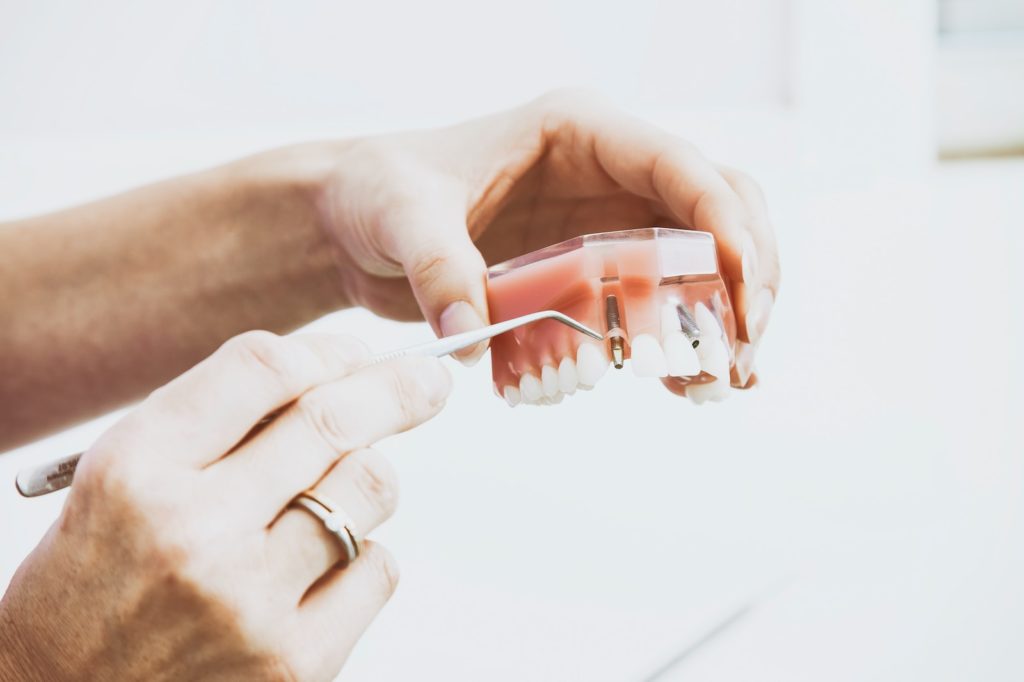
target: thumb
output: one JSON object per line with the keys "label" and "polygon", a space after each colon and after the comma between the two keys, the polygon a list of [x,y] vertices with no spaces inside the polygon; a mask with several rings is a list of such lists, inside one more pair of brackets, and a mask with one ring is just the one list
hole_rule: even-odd
{"label": "thumb", "polygon": [[[400,260],[423,315],[439,336],[447,336],[479,328],[487,324],[488,316],[486,300],[486,266],[483,258],[470,238],[466,228],[464,215],[452,216],[449,210],[447,220],[437,220],[445,216],[436,214],[415,221],[406,232],[409,237],[405,245],[399,249]],[[475,364],[487,349],[486,341],[454,355],[466,365]]]}

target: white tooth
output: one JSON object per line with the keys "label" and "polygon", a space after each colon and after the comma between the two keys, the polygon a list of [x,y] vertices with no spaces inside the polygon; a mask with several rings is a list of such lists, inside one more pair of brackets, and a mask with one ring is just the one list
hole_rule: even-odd
{"label": "white tooth", "polygon": [[692,384],[686,387],[687,396],[693,400],[696,404],[701,404],[709,400],[717,402],[723,400],[728,394],[728,390],[729,386],[728,381],[717,379],[715,381],[702,384]]}
{"label": "white tooth", "polygon": [[519,388],[521,393],[522,399],[526,402],[534,403],[541,399],[544,394],[541,382],[532,374],[527,373],[522,375]]}
{"label": "white tooth", "polygon": [[579,385],[593,386],[598,382],[607,370],[610,361],[596,344],[584,342],[578,348],[576,361]]}
{"label": "white tooth", "polygon": [[504,397],[510,406],[514,407],[521,402],[521,396],[520,391],[516,386],[509,385],[504,388]]}
{"label": "white tooth", "polygon": [[558,378],[559,390],[564,393],[570,395],[574,393],[577,387],[578,381],[578,377],[575,363],[572,358],[566,357],[561,360],[558,369]]}
{"label": "white tooth", "polygon": [[558,392],[558,387],[559,383],[557,370],[553,367],[549,365],[542,366],[541,379],[543,389],[545,396],[551,398]]}
{"label": "white tooth", "polygon": [[564,394],[558,391],[555,395],[549,398],[550,404],[554,405],[560,403],[564,399]]}
{"label": "white tooth", "polygon": [[669,375],[681,377],[686,376],[697,376],[701,370],[701,366],[697,351],[693,348],[692,343],[681,331],[671,331],[663,336],[663,348]]}
{"label": "white tooth", "polygon": [[700,405],[707,401],[709,397],[709,393],[708,384],[691,384],[686,387],[686,394],[688,398],[692,400],[695,404]]}
{"label": "white tooth", "polygon": [[655,336],[648,334],[639,334],[631,339],[631,364],[634,374],[638,377],[662,377],[668,374],[665,355]]}
{"label": "white tooth", "polygon": [[702,334],[701,341],[696,350],[703,371],[719,379],[729,380],[729,353],[721,336],[707,337]]}
{"label": "white tooth", "polygon": [[662,345],[666,358],[668,374],[672,376],[697,376],[701,370],[700,361],[690,339],[682,332],[675,304],[671,300],[661,307]]}
{"label": "white tooth", "polygon": [[705,339],[709,337],[716,338],[721,336],[722,330],[715,315],[702,303],[697,303],[694,310],[694,318],[701,332],[701,345],[703,345]]}

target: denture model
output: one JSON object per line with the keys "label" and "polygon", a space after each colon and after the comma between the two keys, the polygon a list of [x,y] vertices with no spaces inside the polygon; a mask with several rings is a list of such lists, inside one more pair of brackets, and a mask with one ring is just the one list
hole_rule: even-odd
{"label": "denture model", "polygon": [[593,340],[549,319],[499,335],[491,341],[492,375],[496,390],[510,404],[555,404],[578,389],[593,388],[611,365],[621,370],[627,359],[636,377],[654,377],[685,386],[686,395],[696,402],[720,400],[728,394],[736,331],[735,317],[721,273],[713,235],[702,232],[654,227],[580,236],[493,266],[488,270],[488,299],[491,322],[498,322],[547,308],[560,311],[605,334],[604,343]]}

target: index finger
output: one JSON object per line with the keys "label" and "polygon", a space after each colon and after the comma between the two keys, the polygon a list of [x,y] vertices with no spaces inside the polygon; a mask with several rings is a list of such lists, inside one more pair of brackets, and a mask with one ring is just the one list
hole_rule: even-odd
{"label": "index finger", "polygon": [[196,467],[202,467],[220,458],[238,444],[265,415],[293,401],[312,388],[348,375],[367,361],[371,354],[362,342],[350,336],[310,335],[284,337],[258,330],[233,337],[205,360],[153,393],[105,435],[122,453],[145,452],[148,456],[175,461]]}
{"label": "index finger", "polygon": [[556,113],[548,116],[549,136],[567,132],[583,139],[579,144],[591,147],[597,162],[612,180],[631,193],[657,202],[684,226],[711,233],[715,236],[726,277],[734,281],[743,281],[743,253],[750,243],[745,204],[717,168],[690,143],[655,126],[596,100],[578,101],[574,98],[554,107]]}

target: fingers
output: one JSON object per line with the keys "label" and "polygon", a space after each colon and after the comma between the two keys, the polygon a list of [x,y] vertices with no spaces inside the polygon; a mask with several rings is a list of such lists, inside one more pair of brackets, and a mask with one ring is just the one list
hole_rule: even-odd
{"label": "fingers", "polygon": [[287,644],[303,673],[299,679],[333,679],[347,658],[353,646],[394,592],[398,581],[398,569],[395,561],[387,550],[374,542],[365,542],[360,557],[344,570],[332,568],[307,595],[299,609],[295,639]]}
{"label": "fingers", "polygon": [[714,165],[689,143],[654,126],[618,110],[598,99],[557,94],[540,102],[546,114],[547,136],[560,144],[574,147],[573,154],[593,154],[597,163],[616,184],[637,195],[652,200],[665,207],[681,225],[712,233],[716,238],[725,274],[733,281],[743,281],[743,249],[747,245],[746,208],[740,198]]}
{"label": "fingers", "polygon": [[[486,286],[486,266],[483,258],[469,236],[466,225],[466,200],[452,193],[439,191],[430,201],[417,200],[404,209],[396,210],[392,219],[398,223],[391,231],[400,240],[393,248],[404,268],[416,299],[425,317],[440,336],[447,336],[476,329],[487,325]],[[458,353],[456,357],[467,364],[476,363],[485,351],[488,344],[482,343]]]}
{"label": "fingers", "polygon": [[[385,456],[371,449],[362,449],[345,456],[314,488],[316,493],[337,504],[341,511],[349,516],[352,522],[351,530],[361,539],[393,514],[397,503],[397,479],[392,466]],[[314,582],[345,556],[337,537],[328,532],[321,521],[305,510],[291,507],[268,529],[266,553],[270,570],[277,584],[294,589],[296,603]]]}
{"label": "fingers", "polygon": [[729,282],[736,312],[739,339],[736,350],[733,384],[739,388],[751,385],[756,349],[766,329],[780,282],[781,277],[776,239],[768,217],[767,205],[759,186],[745,174],[732,168],[720,166],[719,171],[730,184],[746,206],[748,218],[747,226],[753,247],[744,251],[744,277],[742,282]]}
{"label": "fingers", "polygon": [[367,360],[369,352],[359,340],[347,336],[305,335],[281,337],[269,332],[247,332],[228,341],[209,357],[149,396],[140,406],[104,435],[104,441],[116,443],[116,450],[127,454],[141,452],[158,460],[165,458],[200,467],[220,458],[240,441],[267,414],[289,403],[312,387],[342,377]]}
{"label": "fingers", "polygon": [[359,370],[336,382],[320,386],[304,394],[271,424],[232,454],[207,469],[211,486],[234,491],[231,503],[235,512],[252,518],[255,513],[267,525],[284,509],[295,495],[315,484],[345,453],[371,445],[382,438],[411,428],[431,418],[440,411],[451,388],[451,377],[438,359],[426,357],[408,357]]}

